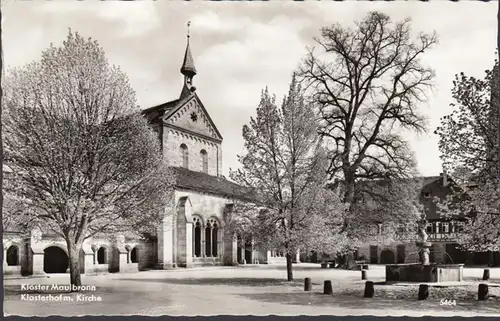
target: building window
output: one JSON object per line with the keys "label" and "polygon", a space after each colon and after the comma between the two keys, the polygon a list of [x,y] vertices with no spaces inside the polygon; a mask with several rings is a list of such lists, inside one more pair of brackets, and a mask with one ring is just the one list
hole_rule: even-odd
{"label": "building window", "polygon": [[130,259],[131,263],[138,263],[138,251],[137,247],[134,247],[130,253]]}
{"label": "building window", "polygon": [[423,194],[425,199],[426,198],[430,198],[431,197],[431,193],[429,192],[425,192]]}
{"label": "building window", "polygon": [[447,233],[451,232],[449,230],[449,223],[447,222],[442,222],[441,225],[441,233]]}
{"label": "building window", "polygon": [[433,233],[433,223],[427,223],[426,229],[426,233],[431,234]]}
{"label": "building window", "polygon": [[97,253],[97,263],[100,264],[106,264],[106,248],[104,247],[100,247]]}
{"label": "building window", "polygon": [[201,247],[202,239],[202,229],[203,225],[201,219],[198,217],[194,217],[193,220],[193,230],[194,228],[193,235],[193,253],[194,257],[201,257],[201,253],[202,245]]}
{"label": "building window", "polygon": [[202,170],[204,173],[208,173],[208,155],[206,151],[201,149],[200,154],[202,166]]}
{"label": "building window", "polygon": [[217,257],[219,253],[218,252],[218,248],[219,242],[218,238],[219,226],[218,221],[214,218],[213,218],[208,221],[205,230],[206,239],[205,237],[206,247],[206,256],[209,257]]}
{"label": "building window", "polygon": [[13,245],[11,245],[7,250],[6,256],[6,261],[8,266],[15,266],[19,265],[19,251],[17,246]]}
{"label": "building window", "polygon": [[184,144],[183,143],[180,147],[181,150],[182,162],[183,165],[181,166],[187,169],[189,168],[189,164],[188,147]]}

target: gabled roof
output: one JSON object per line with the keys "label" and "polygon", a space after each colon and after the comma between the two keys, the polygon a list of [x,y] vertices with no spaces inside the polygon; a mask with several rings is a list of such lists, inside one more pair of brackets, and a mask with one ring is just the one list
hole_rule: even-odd
{"label": "gabled roof", "polygon": [[175,187],[202,192],[243,200],[252,201],[256,201],[256,195],[255,191],[237,184],[221,177],[214,176],[201,172],[194,171],[180,167],[171,167],[176,178]]}
{"label": "gabled roof", "polygon": [[142,110],[141,113],[145,116],[151,121],[157,120],[165,114],[169,112],[171,109],[176,107],[178,103],[182,103],[180,99],[176,99],[168,102]]}
{"label": "gabled roof", "polygon": [[222,136],[218,130],[206,109],[196,93],[197,92],[191,92],[191,94],[181,99],[177,99],[166,103],[143,110],[142,113],[152,122],[159,121],[160,119],[164,121],[168,120],[172,116],[180,109],[192,99],[196,99],[200,107],[206,115],[208,120],[210,124],[213,128],[218,137],[218,140],[222,141],[223,140]]}

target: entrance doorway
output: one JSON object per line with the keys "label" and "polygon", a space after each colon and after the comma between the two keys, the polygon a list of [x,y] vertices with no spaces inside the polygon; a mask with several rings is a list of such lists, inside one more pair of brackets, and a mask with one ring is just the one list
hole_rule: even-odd
{"label": "entrance doorway", "polygon": [[49,246],[44,251],[44,273],[66,273],[68,269],[69,265],[69,259],[65,251],[60,248],[56,246]]}
{"label": "entrance doorway", "polygon": [[245,258],[246,264],[253,264],[252,259],[252,243],[247,241],[245,244]]}
{"label": "entrance doorway", "polygon": [[381,252],[381,264],[394,264],[395,262],[395,256],[393,251],[388,249],[386,249]]}
{"label": "entrance doorway", "polygon": [[405,263],[405,245],[398,245],[397,248],[397,263]]}
{"label": "entrance doorway", "polygon": [[370,264],[378,264],[378,247],[376,246],[370,246]]}

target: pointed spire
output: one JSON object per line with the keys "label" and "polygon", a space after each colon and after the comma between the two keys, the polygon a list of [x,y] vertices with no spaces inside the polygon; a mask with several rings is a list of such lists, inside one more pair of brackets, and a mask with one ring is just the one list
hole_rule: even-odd
{"label": "pointed spire", "polygon": [[194,62],[190,49],[189,39],[190,37],[189,29],[190,25],[190,21],[188,21],[187,27],[188,25],[187,40],[187,45],[186,49],[183,63],[180,72],[184,75],[189,78],[193,78],[196,73],[196,69],[194,65]]}

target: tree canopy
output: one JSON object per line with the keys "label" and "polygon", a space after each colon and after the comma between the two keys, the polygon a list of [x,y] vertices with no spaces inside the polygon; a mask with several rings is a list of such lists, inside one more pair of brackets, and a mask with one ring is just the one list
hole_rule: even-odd
{"label": "tree canopy", "polygon": [[110,66],[103,50],[96,41],[84,38],[70,31],[62,46],[57,47],[52,45],[42,53],[41,60],[9,71],[5,78],[4,119],[5,160],[9,170],[6,180],[6,190],[16,201],[25,203],[30,208],[29,215],[30,224],[66,239],[70,258],[71,283],[80,284],[78,254],[84,240],[94,236],[111,237],[118,233],[134,233],[136,237],[148,232],[153,233],[160,218],[160,210],[171,190],[173,180],[163,161],[157,136],[140,113],[127,77],[117,66]]}
{"label": "tree canopy", "polygon": [[336,235],[336,221],[343,211],[336,194],[325,188],[326,179],[324,154],[319,137],[316,132],[316,117],[304,100],[303,93],[293,76],[288,95],[282,100],[281,109],[277,107],[274,96],[270,95],[267,89],[262,93],[260,103],[257,109],[257,117],[250,120],[250,125],[243,126],[243,136],[245,143],[245,153],[238,156],[243,168],[231,172],[231,178],[242,185],[253,188],[259,191],[260,196],[258,204],[237,204],[234,209],[241,214],[237,225],[245,227],[253,237],[257,244],[269,249],[284,250],[287,258],[288,281],[292,279],[292,257],[298,249],[304,250],[321,249],[338,245],[333,239]]}

